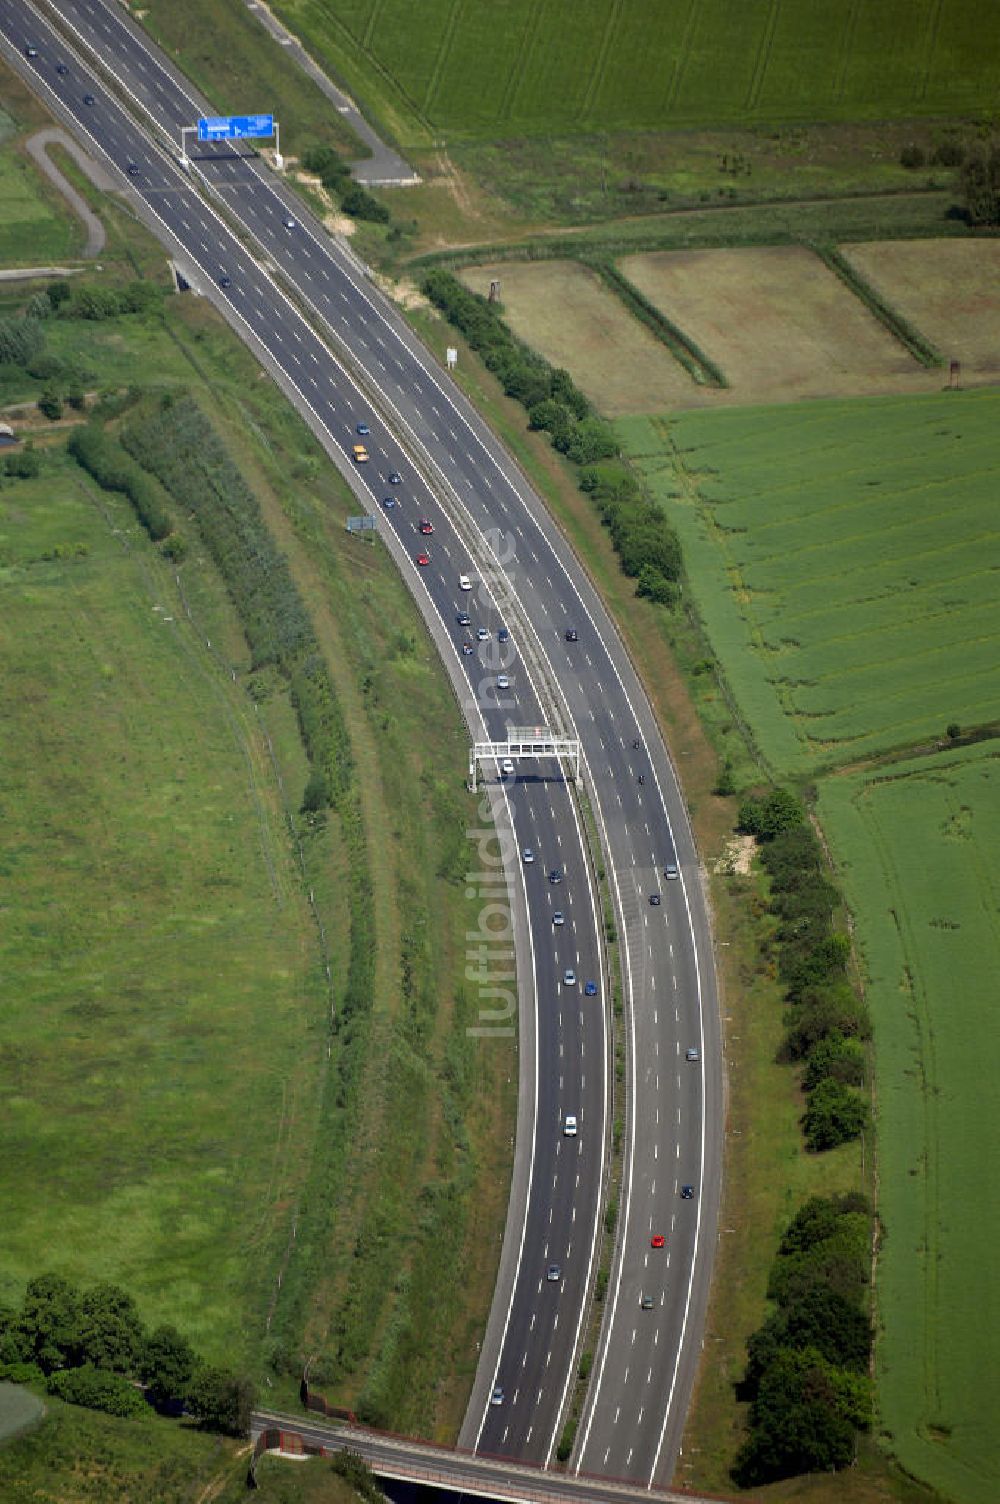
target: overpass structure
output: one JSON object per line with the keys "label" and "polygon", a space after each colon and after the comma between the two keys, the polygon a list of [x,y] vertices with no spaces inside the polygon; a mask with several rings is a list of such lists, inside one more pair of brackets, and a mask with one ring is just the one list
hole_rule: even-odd
{"label": "overpass structure", "polygon": [[449,1449],[364,1428],[264,1411],[254,1414],[251,1433],[256,1452],[263,1448],[291,1456],[330,1455],[347,1450],[362,1457],[378,1477],[514,1504],[635,1504],[641,1500],[656,1504],[720,1504],[720,1496],[709,1496],[680,1490],[644,1488],[624,1480],[551,1471],[477,1453]]}

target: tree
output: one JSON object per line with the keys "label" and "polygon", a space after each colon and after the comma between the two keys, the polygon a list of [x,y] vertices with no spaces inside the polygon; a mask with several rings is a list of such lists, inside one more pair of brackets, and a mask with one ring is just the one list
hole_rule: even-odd
{"label": "tree", "polygon": [[831,1076],[821,1081],[812,1093],[802,1121],[807,1147],[816,1153],[828,1150],[859,1136],[867,1125],[868,1116],[867,1107],[862,1097]]}
{"label": "tree", "polygon": [[237,1437],[243,1437],[249,1434],[251,1416],[256,1397],[255,1387],[251,1380],[221,1369],[205,1367],[196,1373],[189,1392],[188,1405],[191,1411],[206,1429]]}
{"label": "tree", "polygon": [[196,1367],[195,1353],[186,1338],[172,1325],[160,1325],[147,1338],[139,1359],[139,1374],[147,1385],[152,1402],[158,1409],[185,1395]]}
{"label": "tree", "polygon": [[992,226],[1000,224],[1000,145],[992,144],[987,148],[978,148],[970,153],[963,164],[960,175],[960,183],[965,206],[970,224],[980,226]]}
{"label": "tree", "polygon": [[96,1367],[122,1373],[131,1373],[135,1371],[145,1338],[145,1334],[138,1310],[130,1294],[119,1286],[105,1282],[95,1286],[84,1295],[80,1304],[79,1347],[82,1360]]}
{"label": "tree", "polygon": [[867,1369],[871,1343],[871,1328],[867,1316],[839,1292],[822,1282],[797,1290],[794,1302],[776,1311],[749,1339],[747,1344],[748,1358],[745,1386],[749,1393],[756,1393],[762,1377],[781,1349],[814,1349],[828,1362],[837,1367],[863,1372]]}
{"label": "tree", "polygon": [[802,992],[796,1004],[786,1015],[788,1033],[781,1049],[781,1058],[794,1061],[807,1058],[818,1041],[836,1032],[845,1037],[867,1040],[871,1035],[871,1021],[866,1007],[845,981],[837,984],[808,988]]}
{"label": "tree", "polygon": [[740,808],[739,827],[744,833],[753,835],[761,842],[774,840],[777,836],[805,822],[805,813],[800,803],[790,791],[776,787],[761,798],[750,797],[744,801]]}
{"label": "tree", "polygon": [[44,1372],[49,1373],[73,1361],[79,1350],[79,1298],[77,1290],[58,1274],[44,1274],[28,1283],[18,1320],[14,1329],[21,1359],[37,1362]]}
{"label": "tree", "polygon": [[71,289],[68,280],[62,279],[50,283],[46,290],[49,301],[53,310],[57,310],[71,298]]}
{"label": "tree", "polygon": [[868,1423],[871,1402],[863,1376],[843,1373],[825,1361],[814,1349],[802,1351],[781,1350],[762,1378],[756,1399],[751,1407],[749,1435],[734,1465],[733,1476],[742,1486],[753,1486],[802,1473],[842,1468],[852,1462],[855,1449],[855,1430]]}

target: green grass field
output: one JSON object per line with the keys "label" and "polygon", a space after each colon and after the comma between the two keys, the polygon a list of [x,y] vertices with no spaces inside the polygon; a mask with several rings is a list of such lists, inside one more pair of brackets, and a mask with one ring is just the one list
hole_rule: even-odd
{"label": "green grass field", "polygon": [[969,726],[996,720],[1000,685],[1000,603],[992,567],[1000,457],[996,444],[1000,392],[985,389],[923,397],[833,401],[619,422],[623,443],[641,466],[681,532],[692,595],[741,715],[768,766],[779,776],[806,774],[941,735],[949,722]]}
{"label": "green grass field", "polygon": [[874,1022],[878,1070],[878,1176],[885,1233],[878,1271],[880,1430],[904,1468],[962,1504],[992,1504],[1000,1495],[1000,1462],[996,1442],[996,1418],[1000,1410],[1000,1325],[995,1319],[994,1253],[1000,1238],[1000,1199],[996,1161],[996,1083],[1000,1070],[1000,1037],[996,1025],[996,979],[1000,969],[1000,847],[1000,754],[992,742],[895,765],[881,776],[829,778],[820,785],[819,808],[855,918]]}
{"label": "green grass field", "polygon": [[[146,542],[127,509],[91,488],[30,405],[44,383],[5,366],[0,396],[45,452],[43,476],[0,489],[0,576],[10,732],[0,753],[7,794],[14,801],[0,860],[18,895],[4,932],[9,1013],[0,1073],[10,1125],[0,1187],[6,1211],[0,1297],[16,1300],[25,1279],[43,1266],[129,1284],[147,1320],[174,1319],[207,1355],[244,1363],[292,1401],[304,1351],[323,1361],[327,1392],[376,1406],[389,1424],[452,1439],[464,1409],[492,1291],[505,1207],[516,1084],[514,1040],[470,1038],[478,994],[465,981],[465,937],[479,911],[465,896],[466,830],[478,823],[462,780],[467,745],[454,701],[408,595],[383,548],[344,533],[352,501],[316,443],[249,355],[197,298],[175,298],[150,318],[46,321],[46,349],[90,391],[152,381],[202,395],[294,570],[343,707],[357,767],[353,834],[336,818],[303,833],[302,865],[289,833],[307,773],[293,710],[272,674],[250,675],[244,635],[187,518],[182,601],[171,569]],[[103,280],[163,274],[162,254],[125,214],[102,201],[110,235]],[[329,1011],[354,981],[353,955],[370,960],[371,1024],[354,1029],[354,1091],[345,1093],[338,1066],[349,1040],[330,1036]],[[375,932],[352,933],[347,865],[370,876]],[[333,983],[326,988],[307,890],[325,930]],[[0,314],[15,314],[31,288],[0,295]]]}
{"label": "green grass field", "polygon": [[483,0],[424,0],[418,8],[403,0],[278,0],[275,8],[326,64],[349,78],[359,95],[393,126],[404,143],[425,144],[435,136],[493,138],[572,133],[597,129],[651,129],[711,124],[950,115],[996,107],[1000,37],[978,0],[883,0],[877,7],[839,0],[818,7],[807,0],[653,0],[644,6],[622,5],[619,0],[508,0],[501,10]]}
{"label": "green grass field", "polygon": [[[42,186],[30,162],[8,146],[0,154],[0,267],[44,265],[77,255],[82,238],[82,229],[74,218],[58,211]],[[11,119],[0,111],[0,141],[4,135],[4,126]]]}
{"label": "green grass field", "polygon": [[126,508],[95,496],[72,465],[52,457],[43,476],[0,492],[0,639],[7,677],[5,731],[0,756],[5,807],[2,864],[8,899],[0,965],[7,980],[3,1059],[5,1231],[0,1288],[12,1300],[28,1277],[52,1265],[77,1278],[114,1277],[133,1290],[148,1321],[175,1320],[207,1355],[219,1358],[243,1348],[251,1260],[273,1264],[286,1218],[275,1193],[295,1186],[295,1156],[307,1151],[311,1092],[320,1060],[314,1025],[322,1015],[308,911],[293,869],[264,745],[249,703],[187,624],[170,572],[144,545]]}

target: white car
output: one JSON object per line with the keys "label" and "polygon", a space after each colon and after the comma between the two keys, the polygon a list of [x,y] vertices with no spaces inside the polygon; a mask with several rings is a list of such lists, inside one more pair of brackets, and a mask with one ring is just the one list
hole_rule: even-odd
{"label": "white car", "polygon": [[512,759],[508,757],[501,760],[501,774],[508,777],[515,775],[515,767]]}
{"label": "white car", "polygon": [[575,987],[577,982],[575,970],[567,968],[564,972],[563,981],[563,985],[567,987]]}
{"label": "white car", "polygon": [[552,922],[554,926],[563,926],[565,922],[563,911],[554,911],[552,918]]}
{"label": "white car", "polygon": [[535,855],[533,849],[527,846],[523,851],[523,862],[526,864],[532,864],[535,860]]}
{"label": "white car", "polygon": [[508,675],[504,674],[499,674],[497,677],[497,688],[501,690],[506,690],[510,688],[510,679]]}
{"label": "white car", "polygon": [[459,577],[459,589],[462,591],[471,591],[472,585],[470,577],[462,573]]}
{"label": "white car", "polygon": [[566,1114],[563,1125],[563,1135],[569,1137],[576,1137],[578,1133],[577,1116]]}

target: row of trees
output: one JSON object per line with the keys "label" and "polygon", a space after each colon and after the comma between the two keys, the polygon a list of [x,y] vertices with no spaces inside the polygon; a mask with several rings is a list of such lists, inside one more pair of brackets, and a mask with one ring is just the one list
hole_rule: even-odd
{"label": "row of trees", "polygon": [[546,432],[554,448],[580,467],[579,482],[582,490],[592,498],[611,537],[624,573],[637,581],[637,594],[668,605],[676,598],[681,569],[680,545],[662,510],[649,500],[634,472],[618,457],[618,445],[611,427],[595,414],[587,398],[576,386],[568,372],[552,366],[514,336],[504,321],[499,307],[470,290],[449,272],[434,268],[424,278],[423,291],[461,333],[501,383],[506,394],[526,408],[531,429]]}
{"label": "row of trees", "polygon": [[776,789],[761,797],[746,799],[740,809],[739,828],[757,838],[761,860],[770,880],[769,908],[777,923],[767,944],[776,954],[777,970],[789,1007],[782,1059],[804,1064],[803,1082],[808,1098],[803,1127],[808,1147],[816,1152],[829,1149],[860,1135],[868,1121],[868,1107],[861,1093],[865,1070],[864,1041],[870,1038],[871,1026],[867,1009],[849,980],[850,940],[834,928],[834,916],[841,904],[840,895],[827,876],[823,850],[800,802],[786,790]]}
{"label": "row of trees", "polygon": [[784,1234],[771,1270],[768,1294],[775,1310],[747,1342],[748,1362],[739,1397],[749,1400],[748,1434],[731,1471],[742,1486],[756,1486],[797,1474],[843,1468],[854,1459],[857,1433],[870,1426],[872,1401],[869,1373],[872,1333],[866,1303],[871,1257],[872,1214],[863,1195],[851,1193],[827,1198],[813,1198],[801,1209]]}
{"label": "row of trees", "polygon": [[20,1308],[0,1307],[0,1376],[23,1382],[46,1380],[49,1391],[63,1400],[121,1416],[140,1414],[149,1403],[161,1409],[183,1406],[207,1428],[236,1436],[247,1435],[256,1391],[251,1381],[239,1374],[202,1364],[188,1340],[174,1326],[165,1324],[147,1332],[131,1294],[118,1285],[103,1281],[83,1291],[58,1274],[48,1273],[29,1281]]}

